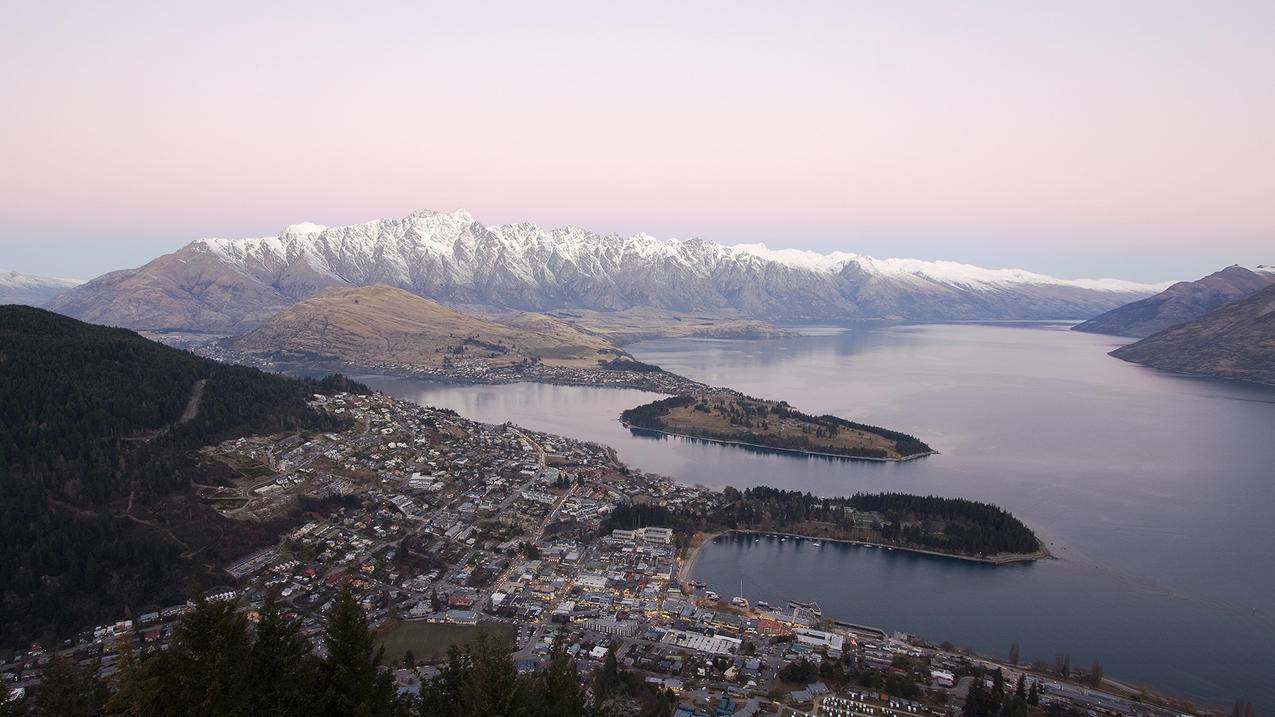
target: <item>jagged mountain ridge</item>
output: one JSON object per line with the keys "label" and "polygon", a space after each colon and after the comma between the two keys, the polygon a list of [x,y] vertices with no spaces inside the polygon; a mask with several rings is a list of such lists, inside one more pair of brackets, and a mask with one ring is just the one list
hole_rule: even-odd
{"label": "jagged mountain ridge", "polygon": [[1111,280],[1067,281],[1016,270],[989,270],[946,262],[881,261],[839,252],[814,265],[786,251],[773,252],[759,245],[731,247],[700,239],[661,240],[642,234],[626,237],[602,235],[576,227],[546,230],[527,223],[487,227],[460,210],[452,213],[428,212],[340,227],[305,224],[291,226],[278,236],[253,239],[201,239],[142,267],[102,276],[56,300],[50,308],[87,320],[136,328],[238,333],[258,325],[281,309],[329,287],[387,284],[442,303],[480,305],[528,311],[577,308],[611,311],[644,306],[675,311],[718,312],[769,320],[826,320],[850,318],[897,318],[923,320],[1085,318],[1164,288]]}
{"label": "jagged mountain ridge", "polygon": [[80,284],[80,280],[38,276],[19,273],[15,271],[0,271],[0,304],[24,304],[34,306],[40,306],[62,293]]}
{"label": "jagged mountain ridge", "polygon": [[1159,294],[1117,308],[1074,326],[1072,330],[1121,336],[1145,337],[1198,318],[1224,305],[1258,291],[1275,282],[1275,268],[1260,266],[1253,271],[1236,264],[1197,280],[1189,282],[1178,282]]}

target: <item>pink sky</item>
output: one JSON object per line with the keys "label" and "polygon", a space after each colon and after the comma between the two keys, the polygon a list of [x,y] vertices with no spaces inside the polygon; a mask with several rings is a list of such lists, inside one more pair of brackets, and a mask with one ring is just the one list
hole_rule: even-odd
{"label": "pink sky", "polygon": [[515,221],[737,242],[1018,266],[1063,275],[1113,275],[1150,280],[1190,277],[1233,263],[1275,263],[1275,3],[1076,2],[886,3],[685,3],[475,4],[358,6],[346,3],[226,4],[178,11],[170,4],[64,3],[48,7],[6,1],[0,47],[0,269],[85,277],[141,262],[201,235],[266,235],[302,219],[337,225],[428,208],[465,208],[487,224]]}

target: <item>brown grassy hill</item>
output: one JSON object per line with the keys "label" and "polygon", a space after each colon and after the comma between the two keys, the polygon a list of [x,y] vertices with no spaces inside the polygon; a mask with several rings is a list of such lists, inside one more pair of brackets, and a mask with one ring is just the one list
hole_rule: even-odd
{"label": "brown grassy hill", "polygon": [[624,354],[605,339],[577,330],[566,323],[538,314],[519,314],[499,323],[464,314],[400,289],[383,285],[329,289],[283,310],[256,329],[229,342],[232,348],[240,353],[260,355],[278,353],[365,366],[401,364],[423,367],[439,367],[447,363],[480,362],[496,367],[537,360],[549,365],[590,367]]}
{"label": "brown grassy hill", "polygon": [[639,307],[620,311],[604,312],[582,309],[564,309],[548,312],[551,316],[587,332],[602,336],[619,346],[651,339],[676,338],[768,339],[795,336],[796,332],[780,328],[769,322],[746,318],[727,312],[711,314],[695,314],[644,307]]}
{"label": "brown grassy hill", "polygon": [[1124,360],[1170,371],[1248,380],[1275,384],[1275,284],[1215,310],[1196,320],[1166,330],[1114,351],[1110,354]]}

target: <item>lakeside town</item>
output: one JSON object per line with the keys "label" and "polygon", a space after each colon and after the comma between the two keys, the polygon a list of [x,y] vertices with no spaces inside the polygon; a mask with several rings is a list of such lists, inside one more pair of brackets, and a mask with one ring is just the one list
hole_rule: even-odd
{"label": "lakeside town", "polygon": [[203,340],[195,343],[172,343],[214,360],[251,366],[273,372],[313,371],[323,369],[351,374],[365,373],[415,379],[463,384],[503,384],[521,382],[533,382],[559,385],[633,389],[671,395],[681,395],[705,389],[706,385],[652,365],[622,357],[592,365],[553,365],[536,360],[509,364],[480,357],[448,356],[438,365],[425,365],[417,363],[386,362],[357,365],[340,361],[323,362],[310,355],[298,362],[283,354],[267,355],[239,352],[221,340]]}
{"label": "lakeside town", "polygon": [[[722,493],[630,469],[607,447],[520,428],[469,421],[449,410],[425,407],[379,394],[314,395],[311,406],[348,422],[345,431],[237,438],[202,450],[205,458],[222,462],[242,476],[230,486],[195,486],[196,494],[228,518],[250,521],[282,519],[301,507],[308,518],[265,547],[224,566],[227,582],[206,592],[204,599],[232,601],[253,618],[269,594],[278,595],[320,653],[323,618],[341,589],[352,589],[375,626],[399,691],[414,692],[435,675],[447,646],[492,633],[510,641],[519,670],[536,670],[562,642],[584,676],[613,656],[621,668],[641,677],[656,693],[673,695],[678,717],[778,714],[871,717],[958,714],[973,690],[1013,689],[1063,713],[1169,716],[1193,709],[1103,679],[1100,666],[1001,663],[913,636],[855,624],[852,616],[826,616],[797,594],[782,606],[714,592],[689,574],[703,534],[691,535],[668,526],[616,524],[621,506],[657,506],[671,512],[706,512],[723,499]],[[17,694],[33,685],[54,654],[67,655],[109,677],[124,648],[165,645],[189,604],[149,606],[131,619],[92,627],[60,646],[37,646],[0,668],[5,684]]]}

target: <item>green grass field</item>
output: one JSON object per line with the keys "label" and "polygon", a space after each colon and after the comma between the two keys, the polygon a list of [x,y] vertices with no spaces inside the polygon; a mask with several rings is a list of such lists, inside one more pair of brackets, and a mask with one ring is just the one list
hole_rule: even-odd
{"label": "green grass field", "polygon": [[402,659],[406,651],[410,649],[418,662],[428,662],[445,657],[449,647],[453,645],[462,646],[472,643],[479,635],[487,634],[512,642],[515,628],[508,625],[491,623],[475,625],[462,625],[442,623],[414,622],[391,622],[378,633],[378,641],[385,649],[385,663],[396,663]]}

